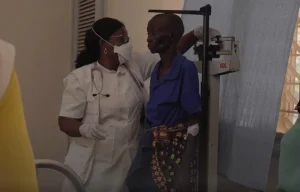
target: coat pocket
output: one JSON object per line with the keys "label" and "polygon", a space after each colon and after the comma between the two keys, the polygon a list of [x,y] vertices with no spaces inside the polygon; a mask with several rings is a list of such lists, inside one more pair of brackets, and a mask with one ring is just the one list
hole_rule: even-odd
{"label": "coat pocket", "polygon": [[96,141],[95,150],[95,160],[98,162],[109,164],[112,163],[113,159],[114,151],[114,144],[115,142],[114,137],[113,135],[109,135],[105,140],[100,140]]}
{"label": "coat pocket", "polygon": [[83,141],[80,142],[73,140],[72,141],[65,159],[65,164],[68,166],[79,176],[83,183],[85,183],[90,173],[90,168],[92,164],[93,143],[86,143],[85,145]]}

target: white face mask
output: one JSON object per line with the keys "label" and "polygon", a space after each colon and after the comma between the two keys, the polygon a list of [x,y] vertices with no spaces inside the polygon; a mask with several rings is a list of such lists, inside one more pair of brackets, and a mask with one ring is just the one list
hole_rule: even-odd
{"label": "white face mask", "polygon": [[113,46],[114,48],[114,53],[117,53],[118,55],[118,59],[120,64],[122,64],[126,63],[131,60],[132,52],[132,44],[130,38],[129,41],[126,43],[120,46]]}
{"label": "white face mask", "polygon": [[119,64],[124,64],[131,60],[132,52],[132,44],[130,38],[129,38],[128,42],[124,44],[119,46],[113,45],[112,44],[108,42],[95,32],[95,31],[92,27],[92,31],[101,39],[110,45],[114,48],[114,54],[115,52],[118,56]]}

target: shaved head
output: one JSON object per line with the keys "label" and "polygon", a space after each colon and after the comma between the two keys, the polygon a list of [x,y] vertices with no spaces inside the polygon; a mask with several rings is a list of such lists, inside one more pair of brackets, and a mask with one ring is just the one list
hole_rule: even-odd
{"label": "shaved head", "polygon": [[184,32],[184,25],[181,18],[178,15],[170,13],[165,13],[167,14],[158,14],[153,17],[150,21],[161,20],[162,24],[169,32],[175,35],[178,40],[181,38]]}

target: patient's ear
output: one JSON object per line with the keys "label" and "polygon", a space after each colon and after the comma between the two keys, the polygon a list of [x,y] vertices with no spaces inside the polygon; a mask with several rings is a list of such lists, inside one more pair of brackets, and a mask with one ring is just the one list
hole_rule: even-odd
{"label": "patient's ear", "polygon": [[176,36],[172,33],[170,36],[170,40],[173,41],[174,41],[175,37]]}
{"label": "patient's ear", "polygon": [[178,43],[181,38],[179,35],[172,33],[170,36],[170,41],[173,42]]}

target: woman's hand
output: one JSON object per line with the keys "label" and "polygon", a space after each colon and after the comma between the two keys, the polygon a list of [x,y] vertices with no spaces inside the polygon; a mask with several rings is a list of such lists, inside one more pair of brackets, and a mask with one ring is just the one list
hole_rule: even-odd
{"label": "woman's hand", "polygon": [[[198,40],[203,39],[203,27],[201,26],[202,27],[198,27],[184,35],[180,40],[177,46],[177,50],[182,54],[183,54],[191,48]],[[218,30],[211,28],[209,30],[209,39],[210,39],[217,36],[221,36],[220,32]]]}
{"label": "woman's hand", "polygon": [[89,139],[100,140],[104,140],[108,135],[101,129],[100,125],[96,124],[82,124],[79,128],[79,130],[82,136],[87,138]]}
{"label": "woman's hand", "polygon": [[60,130],[67,134],[68,136],[73,137],[84,137],[90,139],[99,140],[103,140],[109,135],[101,129],[100,125],[96,124],[83,124],[81,123],[82,119],[75,119],[71,118],[63,117],[60,116],[58,120],[60,128]]}

